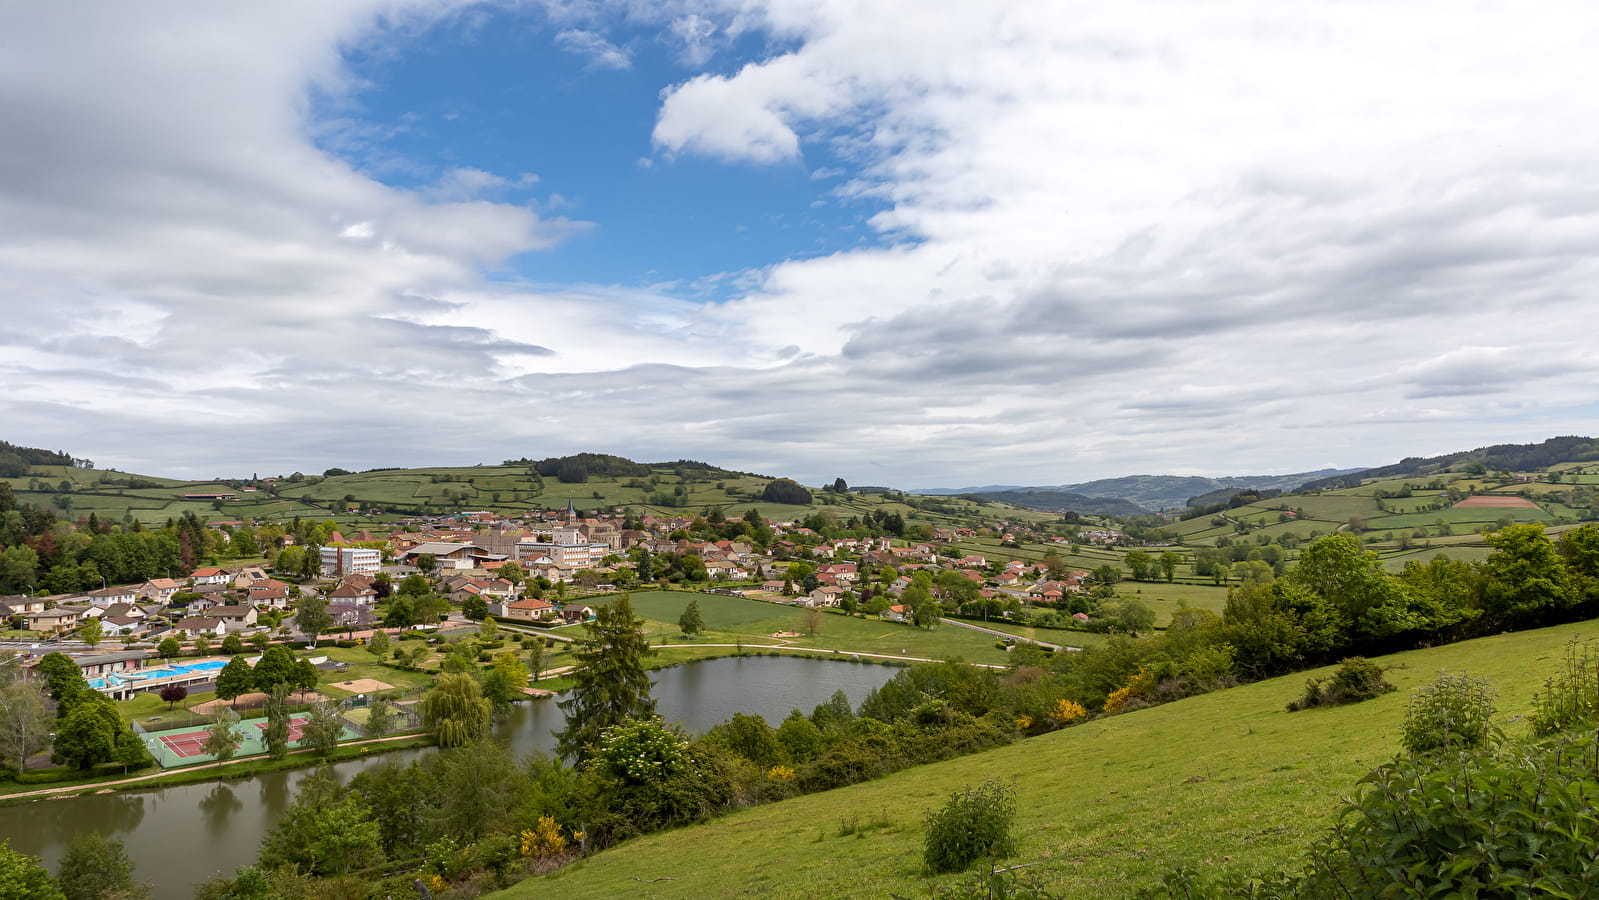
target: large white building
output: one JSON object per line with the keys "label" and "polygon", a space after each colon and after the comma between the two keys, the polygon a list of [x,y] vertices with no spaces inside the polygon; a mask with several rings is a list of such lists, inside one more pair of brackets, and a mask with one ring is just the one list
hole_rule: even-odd
{"label": "large white building", "polygon": [[572,570],[598,567],[610,549],[605,543],[578,543],[568,544],[533,541],[519,541],[516,545],[516,560],[525,567],[541,557],[546,557],[563,570]]}
{"label": "large white building", "polygon": [[320,549],[321,574],[326,577],[334,577],[353,574],[377,575],[380,571],[382,564],[382,554],[380,550],[367,548],[341,547],[325,547]]}

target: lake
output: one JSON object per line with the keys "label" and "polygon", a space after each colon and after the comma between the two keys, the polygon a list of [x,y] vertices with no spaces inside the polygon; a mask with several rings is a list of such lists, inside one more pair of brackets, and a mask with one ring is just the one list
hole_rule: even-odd
{"label": "lake", "polygon": [[[278,821],[312,767],[262,775],[243,780],[184,785],[133,793],[102,794],[0,807],[0,839],[8,839],[15,850],[41,857],[52,872],[60,853],[77,834],[97,830],[123,841],[137,865],[136,878],[153,884],[155,900],[190,900],[193,885],[253,863],[261,839]],[[652,693],[662,716],[698,734],[740,712],[762,714],[774,727],[795,707],[807,712],[842,688],[854,705],[899,671],[889,666],[789,657],[742,657],[701,661],[654,672]],[[495,726],[495,734],[519,752],[551,751],[564,719],[553,699],[516,704],[511,713]],[[376,761],[405,760],[436,751],[430,748],[377,755],[333,765],[342,782]]]}

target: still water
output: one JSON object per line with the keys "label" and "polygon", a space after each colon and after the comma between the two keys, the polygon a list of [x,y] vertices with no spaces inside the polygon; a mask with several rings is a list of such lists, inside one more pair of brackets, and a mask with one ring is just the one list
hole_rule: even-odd
{"label": "still water", "polygon": [[[189,900],[194,884],[253,862],[259,843],[292,801],[299,784],[313,770],[301,769],[262,775],[246,780],[177,786],[136,793],[105,794],[0,807],[0,839],[9,839],[14,850],[41,857],[52,872],[63,848],[76,834],[96,830],[123,841],[137,867],[136,878],[153,884],[155,900]],[[739,712],[759,712],[775,726],[794,707],[807,712],[842,688],[855,705],[899,670],[885,666],[781,657],[750,657],[707,660],[652,673],[654,695],[660,715],[699,733]],[[553,699],[519,704],[495,731],[519,752],[550,751],[563,718]],[[333,767],[343,782],[378,759],[404,761],[434,750],[424,749],[377,755],[371,759],[345,761]]]}

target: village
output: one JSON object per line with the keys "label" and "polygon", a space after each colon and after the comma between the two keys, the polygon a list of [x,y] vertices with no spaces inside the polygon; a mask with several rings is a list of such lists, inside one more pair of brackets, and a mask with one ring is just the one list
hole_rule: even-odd
{"label": "village", "polygon": [[[285,533],[269,556],[294,570],[264,562],[200,566],[185,574],[67,594],[0,596],[0,613],[14,628],[6,645],[17,652],[25,669],[51,650],[64,652],[78,664],[91,687],[119,701],[175,683],[204,691],[228,657],[213,652],[261,651],[275,641],[304,649],[325,634],[364,639],[380,629],[390,634],[454,623],[467,626],[490,617],[508,625],[547,630],[591,620],[596,605],[620,590],[678,585],[804,608],[843,610],[901,623],[931,624],[900,600],[919,571],[939,576],[931,591],[942,604],[926,615],[983,611],[1004,619],[1028,607],[1063,608],[1089,590],[1091,573],[1059,566],[996,560],[953,550],[954,542],[974,536],[973,529],[938,529],[930,541],[897,541],[887,536],[827,539],[803,524],[748,516],[743,520],[756,537],[715,540],[704,517],[639,517],[626,510],[581,514],[569,503],[566,509],[513,518],[485,510],[396,521],[386,536],[328,531],[326,543],[288,555],[296,537]],[[408,579],[427,588],[397,599],[394,591]],[[1080,625],[1090,622],[1086,604],[1067,614]],[[226,519],[206,527],[227,531],[250,526]],[[185,666],[172,662],[178,654],[208,658]],[[314,572],[300,562],[314,552]]]}

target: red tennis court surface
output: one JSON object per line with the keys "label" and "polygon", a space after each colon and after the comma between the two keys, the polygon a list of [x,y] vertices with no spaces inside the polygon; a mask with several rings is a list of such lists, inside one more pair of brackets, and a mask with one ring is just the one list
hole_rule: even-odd
{"label": "red tennis court surface", "polygon": [[[305,716],[290,718],[287,742],[292,743],[299,741],[303,736],[304,725],[307,720]],[[257,722],[254,727],[264,733],[269,723],[265,722]]]}
{"label": "red tennis court surface", "polygon": [[173,754],[181,758],[185,758],[204,755],[203,746],[208,736],[208,732],[204,730],[186,732],[175,735],[162,735],[159,739]]}

